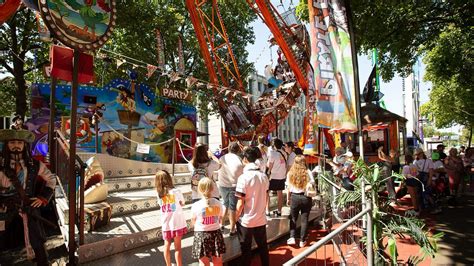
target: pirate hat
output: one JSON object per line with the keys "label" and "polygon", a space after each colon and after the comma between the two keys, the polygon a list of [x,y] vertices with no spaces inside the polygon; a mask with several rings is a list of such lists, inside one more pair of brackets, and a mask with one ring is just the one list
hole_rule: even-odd
{"label": "pirate hat", "polygon": [[7,129],[3,129],[1,130],[0,131],[0,141],[20,140],[22,140],[26,142],[31,143],[35,140],[35,135],[31,132],[27,130],[21,130]]}

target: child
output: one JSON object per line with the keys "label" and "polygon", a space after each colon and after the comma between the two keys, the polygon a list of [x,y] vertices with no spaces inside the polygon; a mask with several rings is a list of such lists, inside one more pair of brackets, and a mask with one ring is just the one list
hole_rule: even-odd
{"label": "child", "polygon": [[202,195],[202,199],[194,203],[191,208],[192,216],[192,224],[194,224],[194,241],[192,249],[192,255],[194,259],[199,259],[200,265],[210,265],[210,258],[212,261],[213,265],[222,265],[222,256],[226,250],[222,232],[220,228],[221,221],[224,214],[224,208],[220,201],[212,197],[214,181],[207,177],[203,177],[198,184],[198,192]]}
{"label": "child", "polygon": [[171,257],[170,252],[171,240],[174,240],[176,265],[180,266],[182,265],[181,250],[181,238],[187,231],[186,222],[182,207],[185,201],[183,196],[180,190],[175,188],[170,174],[166,171],[162,170],[157,172],[155,178],[155,184],[158,196],[158,203],[161,209],[162,231],[163,238],[165,243],[164,248],[164,256],[167,266],[171,266]]}

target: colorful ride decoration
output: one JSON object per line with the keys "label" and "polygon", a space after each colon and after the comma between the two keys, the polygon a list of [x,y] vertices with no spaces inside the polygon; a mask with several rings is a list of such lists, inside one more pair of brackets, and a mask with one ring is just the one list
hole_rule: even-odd
{"label": "colorful ride decoration", "polygon": [[[79,151],[95,152],[95,136],[99,130],[99,152],[119,157],[143,161],[161,162],[168,163],[172,161],[173,142],[156,145],[176,137],[189,144],[194,145],[196,140],[196,110],[189,102],[157,96],[152,88],[135,80],[115,79],[103,87],[83,86],[78,86],[78,120],[76,120],[78,145]],[[36,154],[46,155],[47,147],[47,134],[50,110],[49,102],[50,96],[50,84],[40,83],[32,85],[32,119],[26,122],[27,127],[36,134],[37,140],[33,146]],[[71,86],[59,84],[56,89],[56,107],[55,127],[68,137],[71,123],[70,118],[70,100]],[[133,121],[129,129],[129,125],[120,120],[121,111],[130,111],[123,106],[124,99],[119,98],[124,88],[128,89],[132,87],[133,82],[135,93],[133,106],[136,114],[128,121]],[[150,145],[150,153],[137,153],[138,144]],[[101,114],[98,126],[91,124],[97,111]],[[176,159],[181,160],[182,156],[177,154]],[[185,156],[188,157],[189,153],[185,151]]]}
{"label": "colorful ride decoration", "polygon": [[103,46],[112,34],[112,31],[115,25],[116,13],[116,0],[39,0],[40,11],[45,23],[55,37],[67,46],[82,51],[86,51],[95,50]]}
{"label": "colorful ride decoration", "polygon": [[5,22],[17,11],[20,6],[21,2],[20,0],[6,0],[2,2],[0,5],[0,25],[1,25]]}

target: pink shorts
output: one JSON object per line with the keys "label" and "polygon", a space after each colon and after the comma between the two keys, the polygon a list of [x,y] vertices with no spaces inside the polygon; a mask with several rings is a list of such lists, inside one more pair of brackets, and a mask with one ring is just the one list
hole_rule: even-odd
{"label": "pink shorts", "polygon": [[170,240],[174,238],[175,237],[182,236],[186,234],[187,232],[187,228],[185,227],[177,230],[163,231],[162,234],[164,240]]}

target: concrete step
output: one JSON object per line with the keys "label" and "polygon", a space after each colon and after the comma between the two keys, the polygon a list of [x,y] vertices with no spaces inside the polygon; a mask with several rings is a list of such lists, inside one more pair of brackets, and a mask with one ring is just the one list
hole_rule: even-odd
{"label": "concrete step", "polygon": [[[157,203],[156,191],[153,187],[149,189],[135,190],[114,192],[109,194],[106,201],[108,203],[112,206],[112,217],[133,213],[137,213],[148,210],[153,210],[159,207]],[[62,197],[55,198],[60,220],[63,224],[68,224],[69,208],[66,198]],[[191,186],[188,183],[183,185],[176,185],[176,187],[180,189],[185,199],[185,204],[190,204],[192,200]],[[95,204],[85,204],[85,209],[92,206]],[[88,222],[86,221],[85,229],[88,230],[89,226]]]}
{"label": "concrete step", "polygon": [[[108,250],[113,250],[117,251],[118,247],[121,243],[121,239],[115,238],[114,241],[107,242],[103,241],[100,249],[92,250],[81,247],[79,253],[80,263],[86,265],[94,266],[105,265],[165,265],[163,254],[163,242],[160,235],[153,240],[149,239],[145,242],[144,237],[140,240],[140,236],[132,241],[126,242],[129,244],[128,249],[112,254],[112,252],[101,257],[97,252]],[[269,219],[267,226],[267,239],[268,243],[275,241],[282,237],[286,236],[289,232],[289,220],[287,217],[289,214],[289,207],[283,207],[283,217]],[[224,233],[224,239],[226,246],[226,252],[223,257],[225,263],[240,256],[240,244],[237,236],[228,236],[229,226],[226,226]],[[191,257],[191,251],[193,243],[193,234],[189,233],[181,240],[183,265],[198,265],[196,260]],[[318,208],[310,213],[309,221],[319,220],[322,214]],[[92,255],[99,259],[92,261]],[[84,253],[89,256],[86,260]],[[252,248],[256,248],[255,242]],[[112,247],[107,245],[115,245]],[[174,256],[172,255],[173,260],[174,262]]]}
{"label": "concrete step", "polygon": [[[85,243],[78,248],[79,262],[82,263],[91,261],[146,245],[156,242],[162,241],[161,218],[161,212],[158,210],[147,210],[140,213],[134,213],[113,217],[108,225],[100,228],[95,231],[85,233]],[[190,226],[192,213],[190,212],[191,204],[187,204],[184,209],[189,235],[192,231],[192,227]],[[275,208],[277,204],[277,200],[276,196],[271,196],[270,201],[271,208]],[[288,221],[287,217],[283,216],[277,219],[283,219]]]}
{"label": "concrete step", "polygon": [[[121,177],[112,177],[106,178],[105,182],[107,183],[109,193],[121,191],[125,191],[151,188],[155,188],[155,175],[145,175],[141,176]],[[183,173],[175,173],[174,178],[174,184],[179,185],[190,184],[191,180],[191,173],[187,172]]]}

